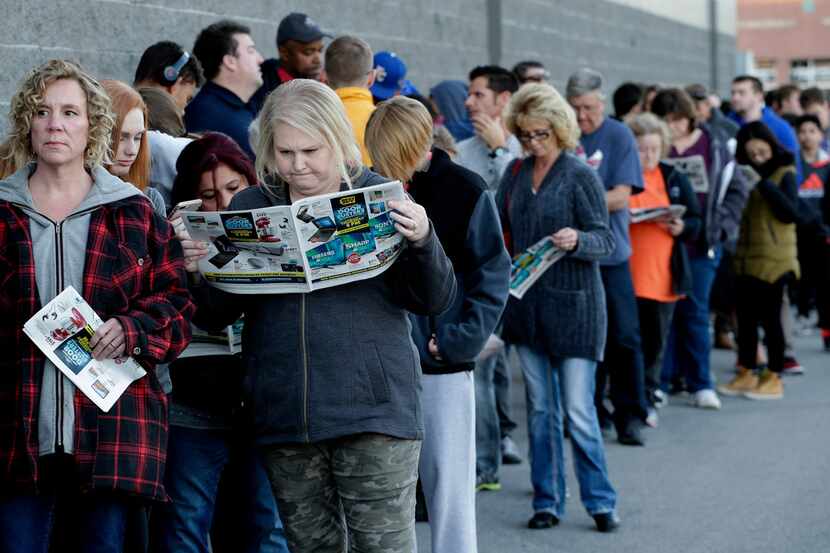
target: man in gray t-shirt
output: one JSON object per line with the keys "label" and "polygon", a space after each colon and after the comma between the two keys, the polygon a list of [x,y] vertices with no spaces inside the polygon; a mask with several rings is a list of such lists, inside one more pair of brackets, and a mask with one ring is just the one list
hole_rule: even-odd
{"label": "man in gray t-shirt", "polygon": [[[481,176],[492,193],[496,193],[503,174],[510,162],[521,154],[521,148],[517,138],[508,132],[502,120],[502,114],[512,95],[518,88],[518,82],[513,72],[498,66],[480,66],[473,69],[469,76],[470,83],[465,103],[476,134],[458,144],[456,162]],[[500,487],[498,475],[500,462],[503,454],[506,462],[516,463],[522,460],[508,433],[517,425],[510,418],[510,371],[505,350],[478,363],[474,371],[476,390],[476,424],[477,490],[496,490]]]}
{"label": "man in gray t-shirt", "polygon": [[510,162],[521,154],[521,148],[517,139],[507,131],[502,120],[502,112],[509,102],[513,92],[517,90],[518,84],[514,75],[506,69],[496,66],[479,66],[471,71],[468,97],[465,104],[474,127],[475,135],[458,143],[456,162],[481,176],[491,192],[496,193],[505,169]]}

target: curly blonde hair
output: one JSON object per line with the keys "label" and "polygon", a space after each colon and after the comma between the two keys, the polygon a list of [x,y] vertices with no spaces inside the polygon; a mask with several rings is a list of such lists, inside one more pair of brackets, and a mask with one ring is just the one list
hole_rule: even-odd
{"label": "curly blonde hair", "polygon": [[578,145],[580,133],[575,113],[572,108],[554,87],[545,83],[526,84],[513,94],[505,112],[505,124],[510,132],[517,136],[522,125],[531,120],[548,122],[558,143],[558,147],[562,149],[574,149]]}
{"label": "curly blonde hair", "polygon": [[277,173],[275,153],[275,129],[281,123],[307,133],[310,137],[323,143],[332,151],[341,179],[351,188],[352,180],[363,171],[360,151],[355,140],[350,123],[341,100],[331,88],[317,81],[306,79],[294,79],[280,86],[268,96],[258,118],[258,127],[255,133],[258,137],[256,143],[251,145],[256,154],[256,170],[258,178],[269,187],[282,184],[282,177]]}
{"label": "curly blonde hair", "polygon": [[47,87],[57,80],[68,79],[76,81],[84,92],[87,103],[86,107],[89,126],[87,147],[84,158],[84,165],[87,169],[110,162],[109,155],[111,135],[115,122],[110,99],[103,87],[77,64],[70,61],[53,59],[32,70],[23,80],[11,101],[9,116],[10,127],[8,136],[9,146],[4,159],[10,159],[31,161],[37,158],[31,143],[31,126],[33,117],[40,106]]}

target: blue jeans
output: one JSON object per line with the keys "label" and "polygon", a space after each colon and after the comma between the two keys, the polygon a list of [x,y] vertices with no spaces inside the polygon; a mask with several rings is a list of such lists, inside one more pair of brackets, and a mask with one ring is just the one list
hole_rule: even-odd
{"label": "blue jeans", "polygon": [[474,372],[475,386],[475,418],[476,446],[476,473],[490,480],[497,480],[501,456],[500,442],[501,436],[494,379],[496,366],[500,356],[505,354],[503,350],[482,361],[477,362]]}
{"label": "blue jeans", "polygon": [[706,389],[713,389],[710,366],[711,339],[710,335],[709,302],[710,295],[721,257],[721,248],[717,247],[712,258],[705,255],[691,257],[690,262],[693,279],[693,289],[691,294],[677,303],[671,328],[666,343],[661,380],[662,388],[668,390],[674,375],[684,376],[689,393],[694,393]]}
{"label": "blue jeans", "polygon": [[566,483],[564,469],[563,411],[561,406],[564,399],[564,411],[569,420],[575,470],[580,489],[581,500],[589,515],[614,512],[616,504],[616,493],[608,478],[603,441],[594,404],[594,391],[596,362],[586,359],[550,357],[546,353],[520,344],[517,348],[526,384],[528,429],[531,457],[531,478],[534,491],[533,505],[534,511],[549,511],[560,519],[565,511]]}
{"label": "blue jeans", "polygon": [[131,507],[123,498],[101,494],[74,494],[69,499],[60,494],[48,493],[39,495],[17,495],[0,497],[0,552],[27,553],[47,553],[57,511],[61,511],[61,517],[68,513],[72,522],[66,525],[68,531],[75,529],[71,538],[77,539],[77,544],[61,543],[59,550],[75,550],[81,553],[122,553],[127,515]]}
{"label": "blue jeans", "polygon": [[[220,478],[230,470],[239,475],[233,506],[228,512],[237,514],[239,522],[232,530],[234,545],[232,551],[251,553],[288,553],[286,541],[267,475],[253,445],[232,438],[231,431],[198,429],[171,425],[165,483],[171,502],[160,508],[154,522],[158,524],[160,550],[166,553],[208,553],[208,537],[213,523]],[[234,521],[221,520],[219,526],[234,525]],[[213,551],[222,551],[221,545],[213,542]]]}

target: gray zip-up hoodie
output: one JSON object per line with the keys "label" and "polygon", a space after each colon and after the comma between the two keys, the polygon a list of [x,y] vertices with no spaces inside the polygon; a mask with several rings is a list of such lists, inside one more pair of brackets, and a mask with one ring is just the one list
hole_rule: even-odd
{"label": "gray zip-up hoodie", "polygon": [[[58,224],[36,210],[28,184],[29,178],[36,168],[36,163],[31,163],[0,182],[0,200],[6,200],[21,208],[28,216],[32,243],[38,292],[41,305],[45,305],[69,285],[83,293],[83,275],[86,259],[86,251],[90,214],[100,206],[141,193],[138,189],[114,176],[99,165],[92,170],[93,184],[88,194],[77,208]],[[74,451],[74,399],[75,387],[70,380],[64,377],[50,361],[46,360],[42,379],[38,421],[39,455],[46,455],[62,449],[66,454]]]}

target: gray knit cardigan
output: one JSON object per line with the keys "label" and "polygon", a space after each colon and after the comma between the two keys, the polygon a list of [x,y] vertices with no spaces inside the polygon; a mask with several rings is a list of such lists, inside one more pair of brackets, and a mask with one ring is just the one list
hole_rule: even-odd
{"label": "gray knit cardigan", "polygon": [[573,357],[601,361],[605,344],[607,322],[604,290],[600,276],[598,260],[613,252],[615,244],[609,225],[604,189],[595,171],[573,155],[563,152],[552,166],[536,195],[532,190],[533,157],[517,161],[506,168],[498,193],[497,201],[503,226],[510,231],[513,254],[519,253],[543,238],[567,226],[578,231],[578,247],[552,266],[519,301],[511,297],[505,313],[505,335],[511,343],[528,345],[554,356],[569,358]]}

